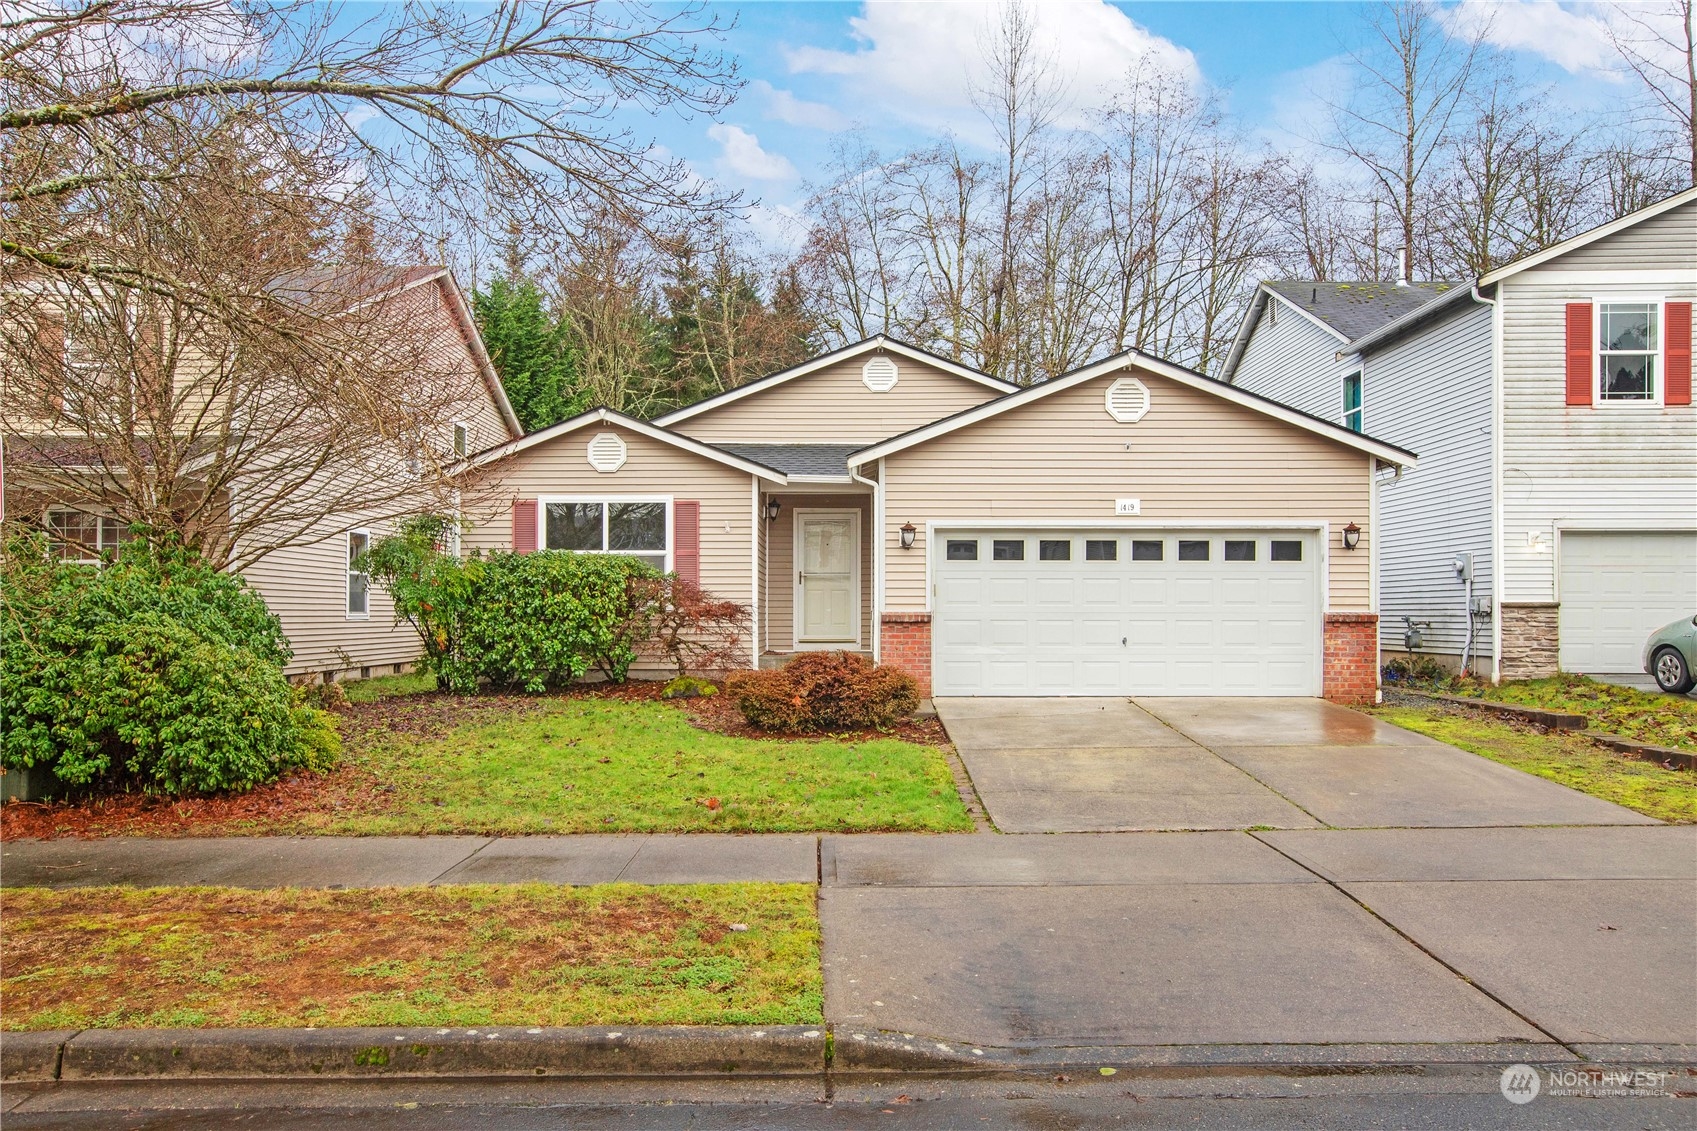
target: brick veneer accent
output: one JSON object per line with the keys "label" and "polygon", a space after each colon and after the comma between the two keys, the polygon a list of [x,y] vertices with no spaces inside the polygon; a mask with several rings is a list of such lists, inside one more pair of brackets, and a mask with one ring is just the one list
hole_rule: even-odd
{"label": "brick veneer accent", "polygon": [[1339,703],[1370,704],[1378,699],[1379,674],[1378,615],[1371,613],[1326,613],[1324,620],[1323,653],[1323,694],[1326,699]]}
{"label": "brick veneer accent", "polygon": [[881,614],[880,647],[880,661],[908,672],[919,683],[921,697],[929,697],[932,691],[931,670],[931,613],[890,613]]}
{"label": "brick veneer accent", "polygon": [[1503,603],[1500,608],[1502,639],[1501,677],[1505,679],[1523,679],[1542,678],[1556,674],[1559,669],[1559,603]]}

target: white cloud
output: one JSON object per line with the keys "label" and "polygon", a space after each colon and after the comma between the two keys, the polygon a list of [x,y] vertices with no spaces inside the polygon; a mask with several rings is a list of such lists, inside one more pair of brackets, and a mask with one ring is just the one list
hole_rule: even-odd
{"label": "white cloud", "polygon": [[720,145],[722,153],[715,164],[721,172],[742,179],[762,181],[780,181],[791,180],[799,176],[795,167],[785,156],[768,152],[762,148],[757,137],[739,126],[717,123],[708,128],[707,136]]}
{"label": "white cloud", "polygon": [[[861,47],[846,52],[806,46],[788,52],[791,72],[839,76],[845,94],[858,107],[867,106],[927,128],[946,127],[977,134],[983,124],[972,104],[972,91],[985,84],[984,46],[1009,0],[986,3],[867,2],[849,24]],[[1117,84],[1139,60],[1149,59],[1196,81],[1201,76],[1192,53],[1134,23],[1123,11],[1100,0],[1044,0],[1031,6],[1039,54],[1052,60],[1076,110],[1102,104],[1107,89]]]}
{"label": "white cloud", "polygon": [[764,101],[765,117],[790,125],[830,132],[845,130],[853,124],[851,119],[831,106],[799,99],[790,91],[777,88],[762,78],[750,82],[750,89]]}
{"label": "white cloud", "polygon": [[1453,34],[1467,36],[1483,33],[1484,41],[1497,49],[1530,53],[1544,58],[1571,73],[1611,71],[1619,64],[1607,33],[1613,11],[1598,4],[1563,4],[1553,0],[1492,0],[1488,3],[1470,1],[1442,11],[1444,25]]}

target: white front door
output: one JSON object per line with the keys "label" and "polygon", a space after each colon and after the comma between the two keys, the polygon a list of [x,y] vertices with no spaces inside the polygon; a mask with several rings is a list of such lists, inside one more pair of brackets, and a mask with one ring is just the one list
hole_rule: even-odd
{"label": "white front door", "polygon": [[797,611],[797,645],[855,645],[859,644],[859,511],[805,510],[796,511]]}

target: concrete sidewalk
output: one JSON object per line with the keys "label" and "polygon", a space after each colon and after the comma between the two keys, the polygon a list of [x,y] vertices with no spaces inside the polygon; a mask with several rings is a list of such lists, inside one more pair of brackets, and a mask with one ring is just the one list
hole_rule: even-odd
{"label": "concrete sidewalk", "polygon": [[125,838],[9,842],[0,849],[0,885],[62,888],[93,885],[359,888],[444,883],[501,883],[542,882],[579,885],[608,883],[815,882],[819,839],[812,835],[628,835],[494,837],[458,836],[378,837]]}

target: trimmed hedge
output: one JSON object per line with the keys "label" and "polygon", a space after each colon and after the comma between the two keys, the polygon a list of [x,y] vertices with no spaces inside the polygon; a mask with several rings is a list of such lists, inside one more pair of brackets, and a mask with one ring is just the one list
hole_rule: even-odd
{"label": "trimmed hedge", "polygon": [[919,702],[918,685],[910,675],[896,668],[874,664],[864,657],[845,652],[808,652],[797,656],[780,669],[734,672],[725,680],[725,689],[751,725],[773,731],[832,731],[886,728],[913,713]]}
{"label": "trimmed hedge", "polygon": [[451,520],[427,515],[406,523],[397,534],[378,541],[366,557],[366,569],[393,597],[397,619],[411,623],[423,642],[426,662],[442,689],[461,694],[473,693],[482,679],[499,688],[538,692],[570,682],[596,669],[613,681],[624,680],[641,644],[652,636],[655,611],[651,590],[660,574],[638,559],[621,555],[541,551],[524,554],[497,552],[460,559],[440,551]]}
{"label": "trimmed hedge", "polygon": [[44,539],[33,537],[10,541],[4,558],[5,606],[0,621],[0,708],[5,720],[0,759],[8,768],[50,767],[61,782],[73,786],[137,787],[169,794],[247,789],[295,768],[323,769],[334,763],[340,748],[331,716],[307,705],[282,674],[291,652],[278,620],[240,578],[212,569],[186,550],[132,541],[102,567],[51,560]]}

